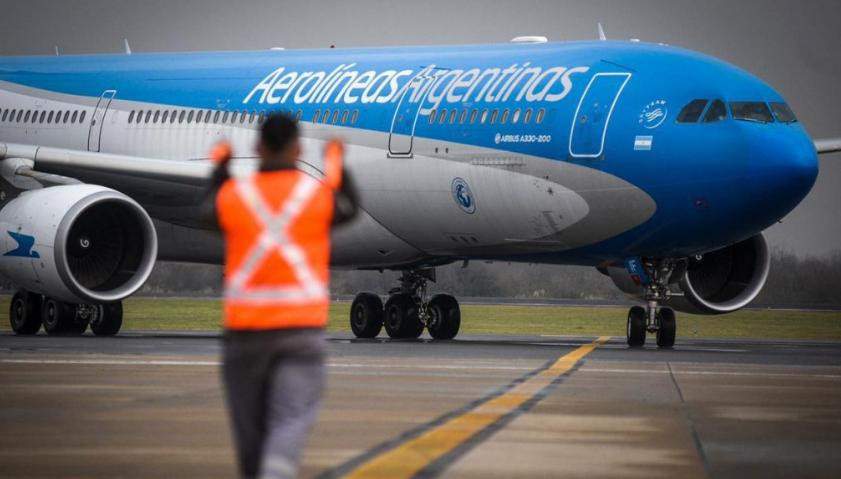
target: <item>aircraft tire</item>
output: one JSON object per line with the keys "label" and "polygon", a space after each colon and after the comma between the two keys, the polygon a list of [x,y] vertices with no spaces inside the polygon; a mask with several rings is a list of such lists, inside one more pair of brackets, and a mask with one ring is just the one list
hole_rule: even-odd
{"label": "aircraft tire", "polygon": [[92,332],[97,336],[113,336],[117,334],[121,328],[123,317],[123,309],[121,301],[112,303],[107,303],[99,305],[99,311],[96,317],[91,320],[90,325]]}
{"label": "aircraft tire", "polygon": [[76,305],[59,301],[51,298],[47,298],[42,302],[41,315],[41,320],[43,324],[45,332],[49,335],[65,335],[82,334],[78,331],[79,327],[76,323]]}
{"label": "aircraft tire", "polygon": [[646,313],[645,309],[639,306],[635,306],[629,309],[627,324],[627,342],[630,348],[640,348],[644,346],[646,335]]}
{"label": "aircraft tire", "polygon": [[430,317],[427,327],[430,334],[434,339],[443,340],[449,340],[455,338],[460,328],[460,308],[456,298],[450,295],[443,294],[439,294],[432,297],[428,306],[428,310]]}
{"label": "aircraft tire", "polygon": [[385,315],[384,320],[386,331],[390,338],[399,339],[406,339],[417,338],[423,333],[423,325],[420,320],[418,306],[409,295],[402,293],[391,295],[386,303],[384,311]]}
{"label": "aircraft tire", "polygon": [[9,318],[12,330],[19,335],[32,335],[37,333],[41,326],[41,304],[42,300],[41,296],[24,290],[20,290],[14,294],[10,304]]}
{"label": "aircraft tire", "polygon": [[659,320],[659,328],[656,336],[658,348],[667,349],[673,348],[675,342],[676,332],[676,321],[674,309],[669,308],[663,308],[658,312]]}
{"label": "aircraft tire", "polygon": [[379,296],[373,293],[364,292],[356,295],[350,310],[350,324],[353,334],[358,338],[374,338],[382,331],[384,310],[382,302]]}

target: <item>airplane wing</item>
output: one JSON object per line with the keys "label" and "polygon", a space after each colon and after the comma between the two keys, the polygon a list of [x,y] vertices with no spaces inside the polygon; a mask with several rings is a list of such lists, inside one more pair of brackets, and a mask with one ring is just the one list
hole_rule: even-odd
{"label": "airplane wing", "polygon": [[819,154],[823,154],[837,152],[841,151],[841,138],[835,138],[831,139],[827,139],[815,140],[815,145],[816,149]]}
{"label": "airplane wing", "polygon": [[[13,171],[1,171],[26,180],[35,187],[41,187],[40,183],[57,184],[87,183],[99,185],[114,189],[129,196],[142,205],[153,218],[187,226],[191,225],[196,209],[204,198],[205,187],[214,167],[210,159],[178,160],[168,160],[20,144],[0,143],[0,160],[22,160],[9,165]],[[234,176],[253,171],[256,165],[256,158],[235,158],[232,164]],[[311,163],[303,161],[298,168],[320,179],[324,174]]]}

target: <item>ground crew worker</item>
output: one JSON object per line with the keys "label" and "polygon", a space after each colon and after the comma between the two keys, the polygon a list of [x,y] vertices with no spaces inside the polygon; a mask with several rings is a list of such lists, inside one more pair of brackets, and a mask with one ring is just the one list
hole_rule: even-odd
{"label": "ground crew worker", "polygon": [[301,151],[296,123],[284,114],[269,115],[263,125],[257,147],[261,162],[259,171],[247,178],[231,178],[227,170],[232,151],[227,145],[219,146],[213,153],[218,163],[212,181],[218,225],[225,238],[225,323],[223,376],[238,455],[239,468],[243,477],[278,478],[294,477],[302,448],[316,417],[325,378],[323,329],[327,322],[330,237],[331,225],[349,220],[356,212],[354,191],[342,166],[342,145],[336,142],[329,143],[325,151],[325,176],[321,181],[296,168]]}

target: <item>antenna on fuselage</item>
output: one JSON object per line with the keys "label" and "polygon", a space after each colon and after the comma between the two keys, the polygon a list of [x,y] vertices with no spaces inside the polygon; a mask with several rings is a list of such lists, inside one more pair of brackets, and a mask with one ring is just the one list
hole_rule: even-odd
{"label": "antenna on fuselage", "polygon": [[124,38],[125,54],[127,55],[131,55],[132,53],[129,43],[127,39],[128,38]]}
{"label": "antenna on fuselage", "polygon": [[600,42],[601,41],[606,41],[607,39],[602,24],[598,21],[597,26],[597,28]]}
{"label": "antenna on fuselage", "polygon": [[60,56],[59,48],[56,44],[55,49],[55,54],[56,56]]}

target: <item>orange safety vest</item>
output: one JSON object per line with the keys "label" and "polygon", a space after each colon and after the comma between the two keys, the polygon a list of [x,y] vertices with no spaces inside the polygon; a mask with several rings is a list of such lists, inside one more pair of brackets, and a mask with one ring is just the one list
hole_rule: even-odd
{"label": "orange safety vest", "polygon": [[216,199],[219,223],[225,237],[226,249],[225,274],[225,328],[233,330],[254,330],[325,327],[328,317],[328,297],[330,230],[333,215],[334,193],[341,185],[342,165],[342,149],[339,143],[331,142],[326,151],[324,180],[320,181],[297,169],[256,173],[246,178],[228,180],[222,185]]}

